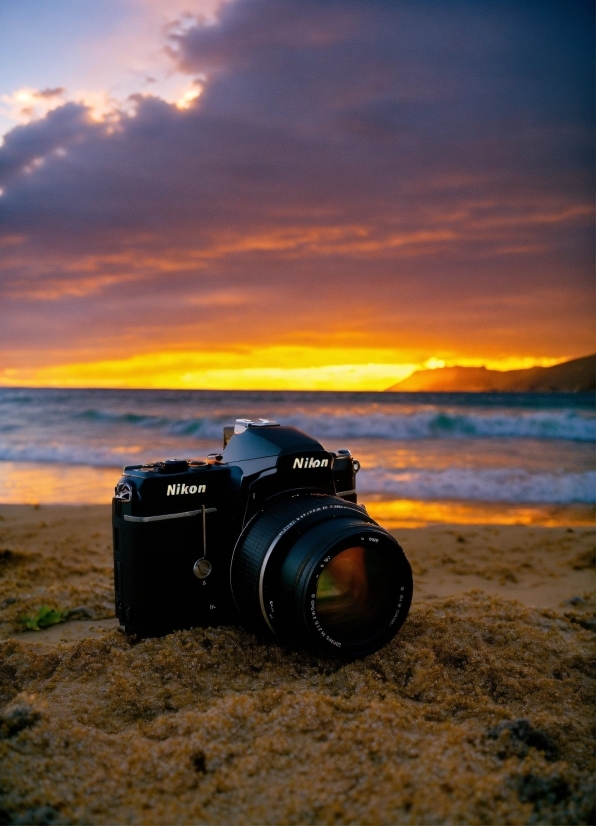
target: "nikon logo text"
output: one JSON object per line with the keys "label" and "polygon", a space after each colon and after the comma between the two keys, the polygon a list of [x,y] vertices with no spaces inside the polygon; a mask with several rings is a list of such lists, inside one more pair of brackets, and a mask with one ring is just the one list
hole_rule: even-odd
{"label": "nikon logo text", "polygon": [[172,484],[167,486],[167,496],[187,494],[204,493],[206,490],[206,485],[196,485],[176,484]]}
{"label": "nikon logo text", "polygon": [[293,469],[300,468],[311,468],[328,467],[328,459],[316,459],[313,457],[304,457],[300,458],[294,458]]}

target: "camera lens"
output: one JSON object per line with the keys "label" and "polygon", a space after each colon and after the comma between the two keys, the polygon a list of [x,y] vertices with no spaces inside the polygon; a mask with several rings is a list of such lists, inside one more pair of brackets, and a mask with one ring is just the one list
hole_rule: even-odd
{"label": "camera lens", "polygon": [[390,534],[378,525],[357,505],[333,496],[310,494],[277,501],[251,522],[239,540],[232,560],[231,583],[235,600],[245,620],[256,628],[267,628],[281,638],[335,652],[346,657],[360,656],[378,650],[396,634],[407,615],[412,595],[411,569],[400,546]]}
{"label": "camera lens", "polygon": [[359,545],[340,551],[322,570],[318,579],[315,600],[316,613],[322,625],[334,639],[344,642],[367,638],[384,620],[384,609],[391,603],[391,585],[388,581],[382,555],[374,548],[369,548]]}

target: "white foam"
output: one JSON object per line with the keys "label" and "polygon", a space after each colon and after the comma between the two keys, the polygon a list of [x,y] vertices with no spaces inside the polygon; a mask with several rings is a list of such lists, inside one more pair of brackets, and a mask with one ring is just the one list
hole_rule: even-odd
{"label": "white foam", "polygon": [[392,498],[420,500],[468,500],[490,502],[571,504],[576,503],[592,503],[596,501],[596,472],[591,471],[575,473],[532,473],[520,468],[479,469],[453,468],[437,471],[422,469],[398,469],[375,468],[361,470],[357,478],[357,488],[360,494],[378,494]]}
{"label": "white foam", "polygon": [[0,461],[47,463],[70,465],[79,465],[95,467],[108,467],[121,468],[125,464],[144,461],[148,458],[144,455],[140,457],[132,452],[128,454],[120,450],[102,449],[58,444],[42,445],[12,445],[0,442]]}

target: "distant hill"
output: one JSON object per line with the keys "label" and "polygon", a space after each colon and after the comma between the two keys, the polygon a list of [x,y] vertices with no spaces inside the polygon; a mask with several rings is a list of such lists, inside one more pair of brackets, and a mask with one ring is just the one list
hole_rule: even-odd
{"label": "distant hill", "polygon": [[550,367],[540,367],[502,372],[488,369],[484,367],[464,367],[458,366],[419,371],[402,381],[388,388],[386,391],[413,392],[587,392],[596,390],[596,355],[591,355]]}

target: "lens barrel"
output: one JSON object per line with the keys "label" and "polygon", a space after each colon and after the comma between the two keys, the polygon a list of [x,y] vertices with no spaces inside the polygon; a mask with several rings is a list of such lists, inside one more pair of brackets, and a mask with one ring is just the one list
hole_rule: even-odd
{"label": "lens barrel", "polygon": [[398,542],[356,505],[334,496],[319,494],[306,494],[279,499],[251,521],[241,536],[235,549],[231,567],[231,586],[235,601],[245,620],[256,628],[268,629],[284,640],[333,652],[347,658],[362,656],[378,650],[393,638],[406,618],[412,598],[412,576],[410,566]]}

